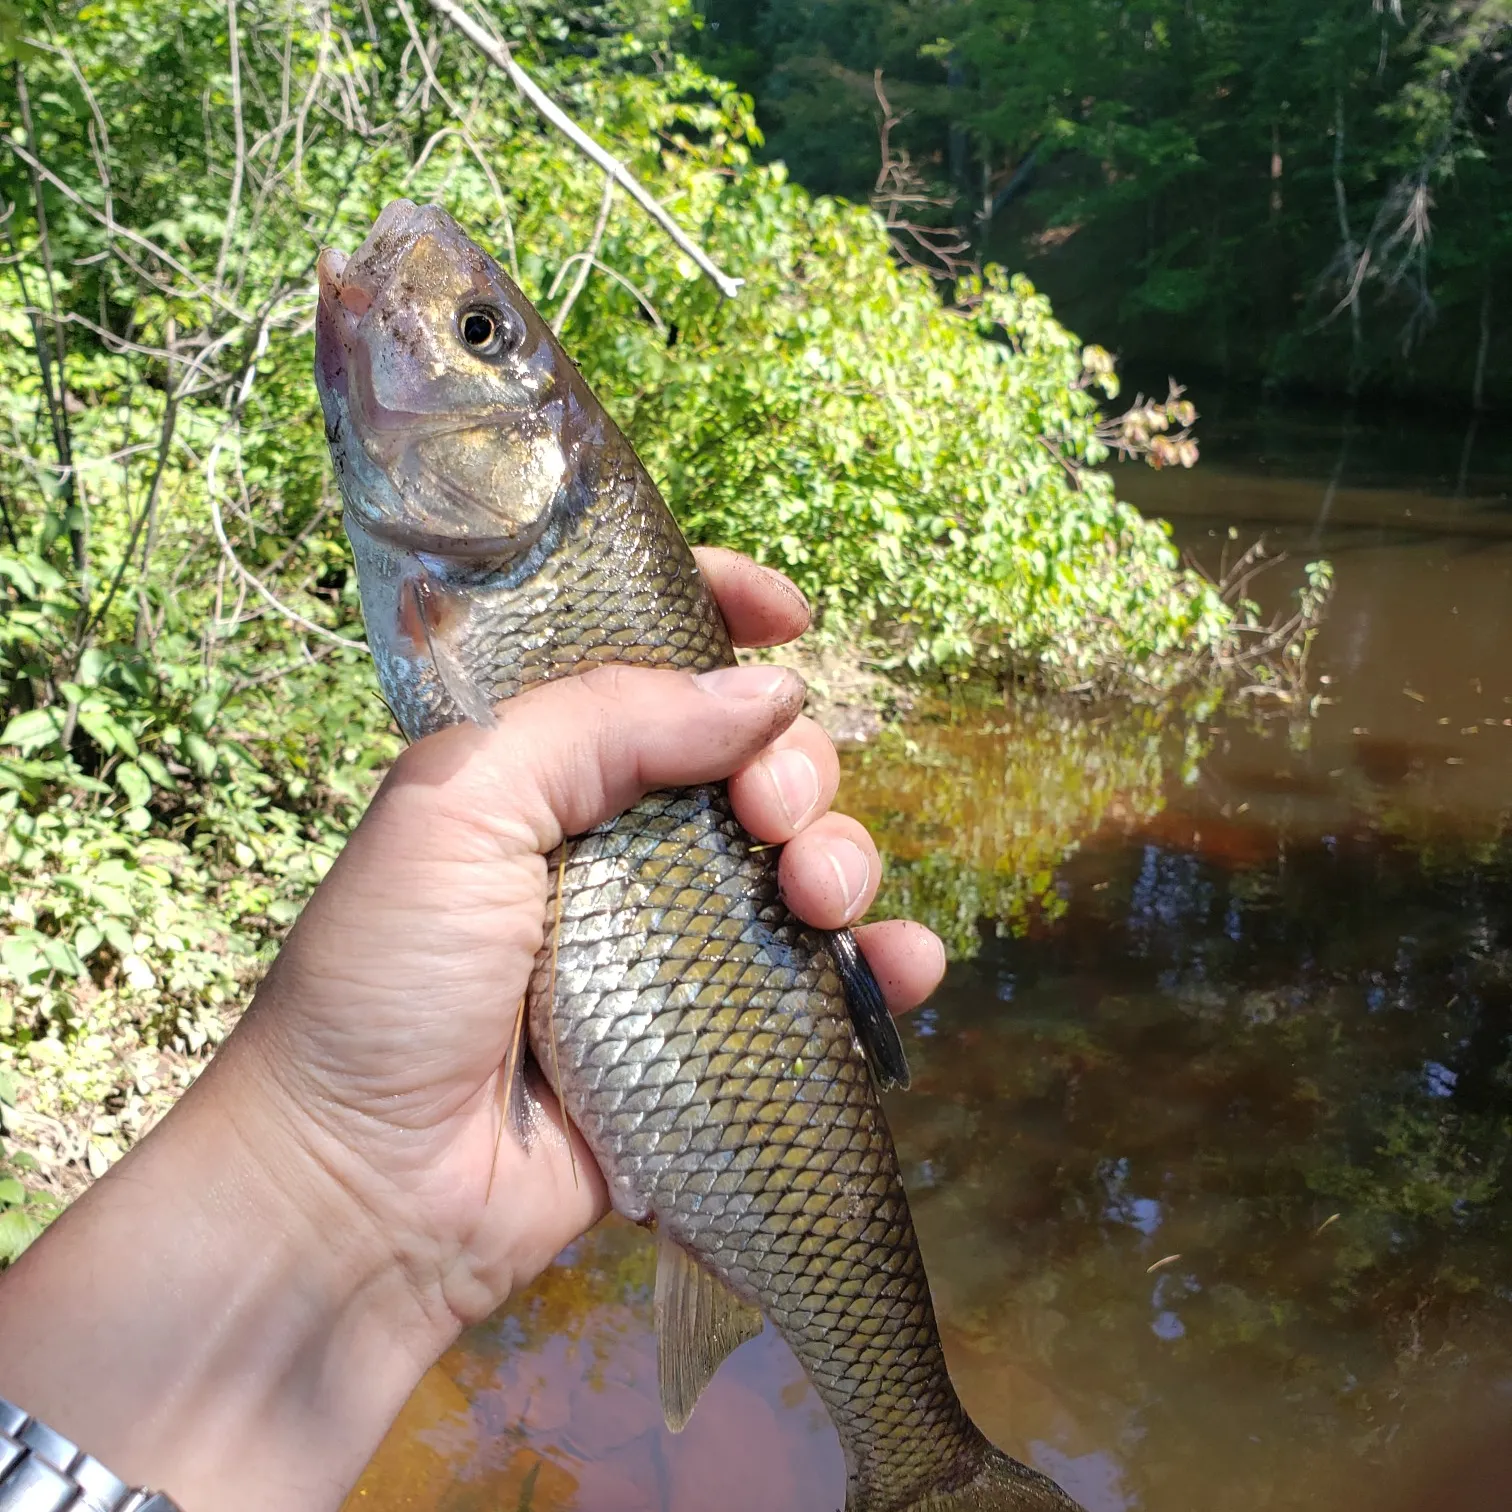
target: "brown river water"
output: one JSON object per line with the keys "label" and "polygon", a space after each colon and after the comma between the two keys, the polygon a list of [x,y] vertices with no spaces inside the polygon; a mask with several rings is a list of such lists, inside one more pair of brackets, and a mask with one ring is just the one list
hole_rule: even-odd
{"label": "brown river water", "polygon": [[[1483,1512],[1512,1506],[1512,509],[1512,457],[1491,433],[1438,437],[1409,428],[1218,421],[1192,474],[1120,473],[1124,495],[1174,521],[1180,541],[1212,562],[1235,528],[1295,554],[1333,559],[1338,589],[1314,653],[1315,718],[1269,706],[1170,715],[1032,703],[939,714],[848,758],[842,802],[876,828],[891,862],[888,903],[929,919],[960,956],[938,996],[905,1026],[915,1088],[888,1103],[959,1392],[997,1442],[1058,1478],[1092,1512]],[[834,1435],[795,1361],[769,1329],[724,1366],[681,1436],[663,1431],[656,1399],[649,1239],[612,1221],[577,1243],[530,1292],[465,1337],[422,1382],[348,1506],[445,1512],[834,1512],[843,1502],[843,1468]]]}

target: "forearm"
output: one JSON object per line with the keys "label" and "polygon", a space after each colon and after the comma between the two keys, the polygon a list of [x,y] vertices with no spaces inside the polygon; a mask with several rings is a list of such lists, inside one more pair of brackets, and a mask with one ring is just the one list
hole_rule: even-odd
{"label": "forearm", "polygon": [[426,1365],[446,1346],[455,1325],[421,1305],[397,1266],[370,1232],[371,1218],[308,1164],[270,1112],[242,1094],[242,1082],[215,1069],[129,1158],[92,1188],[0,1281],[0,1393],[64,1433],[129,1481],[167,1491],[189,1512],[225,1512],[274,1506],[294,1512],[337,1507]]}

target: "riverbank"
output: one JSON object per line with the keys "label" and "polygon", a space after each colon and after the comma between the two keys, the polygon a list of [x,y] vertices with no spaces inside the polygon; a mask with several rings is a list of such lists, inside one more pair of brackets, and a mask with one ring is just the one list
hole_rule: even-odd
{"label": "riverbank", "polygon": [[[197,809],[170,816],[92,811],[67,795],[57,809],[29,814],[15,789],[0,795],[10,823],[2,897],[10,923],[3,945],[13,981],[0,987],[0,1182],[0,1262],[17,1252],[42,1221],[112,1166],[183,1094],[237,1020],[285,933],[376,789],[399,743],[390,730],[373,750],[344,749],[345,767],[317,785],[285,780],[302,807],[289,813],[264,804],[257,833],[238,826],[243,812],[218,800],[213,785]],[[1143,811],[1160,766],[1167,717],[1179,704],[1112,705],[1095,715],[1085,698],[1014,692],[1010,704],[990,679],[952,686],[889,669],[882,651],[815,634],[794,645],[742,656],[792,664],[810,684],[806,710],[845,751],[880,747],[882,766],[908,750],[921,782],[905,785],[918,812],[868,799],[862,817],[876,826],[895,863],[881,906],[930,921],[958,954],[970,952],[976,915],[1053,909],[1052,872],[1101,815],[1133,804]],[[951,790],[964,803],[1022,807],[1021,841],[992,859],[980,856],[943,872],[929,859],[935,836],[950,827],[925,796],[955,759],[936,751],[933,730],[962,711],[1016,728],[1025,758],[1014,779],[969,767]],[[921,721],[916,741],[906,732],[909,719]]]}

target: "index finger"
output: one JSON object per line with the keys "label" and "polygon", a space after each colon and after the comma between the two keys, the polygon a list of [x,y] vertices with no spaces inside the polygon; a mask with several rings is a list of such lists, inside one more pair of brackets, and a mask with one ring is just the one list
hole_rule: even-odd
{"label": "index finger", "polygon": [[809,604],[797,587],[784,574],[762,566],[740,552],[715,547],[695,548],[698,564],[715,597],[737,647],[770,647],[794,640],[808,628],[811,616]]}

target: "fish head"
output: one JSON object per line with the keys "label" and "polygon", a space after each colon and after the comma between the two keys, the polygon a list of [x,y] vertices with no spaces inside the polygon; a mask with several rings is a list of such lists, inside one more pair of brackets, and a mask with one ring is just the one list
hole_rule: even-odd
{"label": "fish head", "polygon": [[494,260],[476,246],[442,208],[398,199],[385,208],[362,246],[349,256],[328,248],[320,254],[316,373],[329,442],[351,526],[402,552],[461,562],[505,562],[528,550],[546,528],[553,500],[571,471],[584,415],[580,377],[528,300]]}

